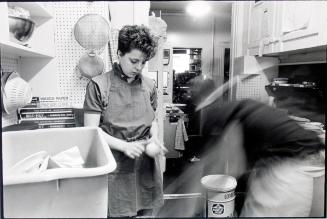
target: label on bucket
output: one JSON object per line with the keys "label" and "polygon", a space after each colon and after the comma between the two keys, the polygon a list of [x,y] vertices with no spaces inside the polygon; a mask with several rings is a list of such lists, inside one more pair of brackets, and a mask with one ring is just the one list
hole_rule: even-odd
{"label": "label on bucket", "polygon": [[227,202],[233,200],[235,197],[235,193],[234,191],[226,192],[221,192],[209,191],[208,190],[207,195],[208,200],[219,202]]}
{"label": "label on bucket", "polygon": [[208,201],[208,217],[233,217],[234,209],[234,199],[233,201],[225,202],[218,202]]}

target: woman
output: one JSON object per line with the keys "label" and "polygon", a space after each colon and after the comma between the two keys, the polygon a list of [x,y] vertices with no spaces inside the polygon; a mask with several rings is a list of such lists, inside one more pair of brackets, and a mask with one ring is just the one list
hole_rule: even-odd
{"label": "woman", "polygon": [[[210,143],[210,147],[204,156],[205,164],[203,164],[205,170],[211,174],[217,169],[219,170],[219,164],[228,161],[228,174],[238,177],[243,174],[242,179],[249,177],[244,204],[240,212],[240,217],[322,217],[324,213],[324,204],[323,196],[325,168],[325,146],[316,132],[305,129],[283,112],[255,100],[247,99],[238,101],[232,101],[210,109],[204,122],[207,132],[211,130],[223,133],[232,126],[232,136],[223,143],[219,142],[221,136],[212,136],[217,143]],[[240,144],[240,150],[236,151],[236,143]],[[229,138],[223,135],[224,140]],[[240,211],[240,205],[236,206]],[[238,183],[241,181],[239,177]]]}
{"label": "woman", "polygon": [[[109,201],[108,216],[112,217],[125,216],[148,215],[152,215],[152,209],[159,207],[163,204],[163,199],[162,178],[157,157],[153,158],[148,156],[144,153],[146,144],[153,142],[160,145],[157,136],[157,125],[155,119],[155,110],[157,106],[155,82],[150,79],[142,76],[142,70],[146,62],[155,55],[157,44],[149,33],[149,29],[144,26],[132,25],[134,26],[125,26],[120,30],[118,40],[118,59],[119,63],[114,63],[113,68],[109,73],[94,77],[87,85],[84,106],[84,126],[100,126],[104,132],[105,137],[108,144],[111,149],[117,163],[117,167],[115,171],[109,174]],[[164,150],[163,145],[160,149]]]}

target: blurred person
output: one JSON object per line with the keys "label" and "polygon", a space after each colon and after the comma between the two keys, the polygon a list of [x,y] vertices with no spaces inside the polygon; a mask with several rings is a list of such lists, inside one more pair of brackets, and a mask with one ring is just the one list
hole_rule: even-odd
{"label": "blurred person", "polygon": [[[315,132],[304,129],[300,126],[285,113],[262,103],[250,99],[248,100],[236,101],[212,107],[206,116],[204,132],[207,136],[212,131],[216,133],[225,133],[227,129],[234,127],[235,132],[230,132],[229,139],[221,139],[227,136],[221,135],[219,141],[212,141],[210,146],[205,153],[205,166],[214,170],[219,165],[223,165],[224,161],[228,161],[228,173],[238,178],[248,170],[249,176],[246,197],[240,215],[242,217],[297,217],[322,216],[324,205],[322,195],[318,201],[314,194],[313,186],[315,178],[323,177],[325,173],[325,146]],[[235,153],[235,146],[230,141],[240,143],[244,154]],[[319,191],[323,191],[325,185],[321,180],[319,185],[315,185]],[[316,212],[312,212],[312,207],[316,208]],[[320,206],[312,206],[313,202]],[[245,157],[245,162],[240,161]],[[237,138],[242,139],[237,142]]]}
{"label": "blurred person", "polygon": [[98,126],[104,131],[104,135],[117,163],[117,169],[108,175],[108,191],[109,195],[108,199],[108,217],[114,217],[144,215],[153,215],[153,209],[162,206],[163,202],[163,184],[158,157],[150,157],[145,153],[145,145],[153,142],[162,147],[157,137],[157,123],[155,117],[155,111],[157,107],[157,93],[154,81],[142,75],[142,70],[146,62],[154,56],[157,48],[157,43],[149,33],[149,29],[144,26],[128,25],[122,28],[119,32],[118,41],[118,63],[113,63],[113,69],[108,73],[94,77],[87,85],[84,106],[84,126]]}

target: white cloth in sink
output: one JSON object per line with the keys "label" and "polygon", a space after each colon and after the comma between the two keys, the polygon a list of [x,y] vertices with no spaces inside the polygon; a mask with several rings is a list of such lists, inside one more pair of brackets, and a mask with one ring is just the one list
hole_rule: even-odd
{"label": "white cloth in sink", "polygon": [[51,157],[50,158],[50,159],[53,163],[59,167],[66,168],[83,168],[84,162],[84,161],[77,146],[76,146],[61,152]]}
{"label": "white cloth in sink", "polygon": [[46,171],[47,169],[60,168],[83,168],[84,163],[85,163],[83,158],[77,146],[75,146],[59,153],[51,157],[46,151],[41,151],[34,153],[23,159],[14,164],[8,171],[4,172],[5,175],[30,174],[40,173]]}
{"label": "white cloth in sink", "polygon": [[[44,167],[45,164],[43,164],[44,161],[47,156],[47,152],[45,151],[40,151],[36,153],[34,153],[32,154],[19,161],[12,166],[8,171],[4,172],[5,175],[10,174],[11,174],[36,173],[41,172]],[[40,168],[42,165],[42,169]]]}

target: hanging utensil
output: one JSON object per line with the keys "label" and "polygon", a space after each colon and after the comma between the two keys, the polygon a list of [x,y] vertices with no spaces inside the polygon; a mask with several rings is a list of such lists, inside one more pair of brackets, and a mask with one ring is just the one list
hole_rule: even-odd
{"label": "hanging utensil", "polygon": [[6,73],[2,74],[1,83],[2,90],[1,95],[2,93],[2,109],[8,114],[15,112],[18,108],[22,107],[31,102],[32,98],[32,89],[28,83],[20,77],[20,75],[16,72],[8,72],[10,73]]}
{"label": "hanging utensil", "polygon": [[77,22],[74,27],[74,36],[77,42],[85,49],[89,50],[87,54],[82,56],[78,63],[78,68],[82,76],[87,78],[91,78],[95,76],[103,73],[104,69],[104,63],[101,57],[97,53],[101,54],[104,48],[109,40],[109,24],[101,15],[95,14],[87,14],[80,18]]}
{"label": "hanging utensil", "polygon": [[104,63],[102,59],[98,56],[95,53],[94,55],[90,53],[91,54],[86,54],[81,57],[78,64],[78,68],[82,76],[86,77],[87,78],[91,78],[97,75],[99,75],[103,73],[104,69]]}

